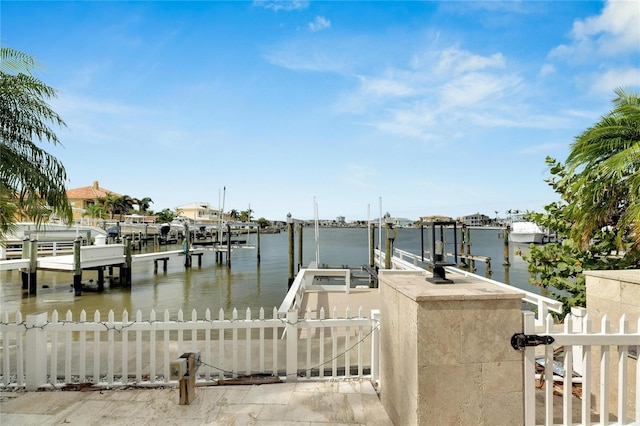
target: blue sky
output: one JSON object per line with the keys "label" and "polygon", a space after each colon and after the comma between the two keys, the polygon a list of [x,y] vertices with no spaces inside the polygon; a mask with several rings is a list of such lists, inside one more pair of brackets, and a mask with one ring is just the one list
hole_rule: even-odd
{"label": "blue sky", "polygon": [[66,166],[69,188],[91,185],[97,179],[102,187],[138,198],[152,197],[154,211],[198,201],[219,205],[221,189],[226,186],[225,210],[253,208],[254,216],[283,221],[289,211],[296,218],[312,218],[315,196],[320,218],[331,219],[342,214],[348,220],[377,218],[381,198],[384,212],[411,219],[436,214],[455,216],[477,213],[502,216],[510,209],[542,211],[544,205],[559,198],[544,181],[549,175],[544,159],[548,155],[564,161],[574,138],[609,111],[616,86],[640,91],[640,1],[379,2],[349,1],[171,2],[16,2],[3,0],[0,7],[2,44],[32,54],[43,66],[36,75],[59,92],[51,104],[69,126],[57,132],[64,147],[48,147]]}

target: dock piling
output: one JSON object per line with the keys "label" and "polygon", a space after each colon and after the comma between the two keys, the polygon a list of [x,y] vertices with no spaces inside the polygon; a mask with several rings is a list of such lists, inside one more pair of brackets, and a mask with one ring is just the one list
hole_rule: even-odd
{"label": "dock piling", "polygon": [[288,242],[288,259],[289,263],[288,272],[288,289],[290,288],[294,280],[294,231],[293,220],[290,212],[287,215]]}
{"label": "dock piling", "polygon": [[229,269],[231,266],[231,245],[232,243],[231,228],[230,224],[227,224],[227,256],[226,265]]}
{"label": "dock piling", "polygon": [[507,226],[504,232],[504,260],[503,265],[506,266],[510,266],[509,257],[509,240],[510,226]]}
{"label": "dock piling", "polygon": [[257,230],[256,237],[257,241],[256,245],[257,253],[257,263],[259,264],[261,259],[260,242],[260,227],[258,227]]}
{"label": "dock piling", "polygon": [[185,235],[183,245],[183,249],[185,256],[185,261],[184,266],[187,268],[191,267],[190,243],[190,233],[189,229],[188,224],[185,223]]}
{"label": "dock piling", "polygon": [[466,224],[462,224],[461,236],[460,241],[460,255],[461,260],[460,264],[460,268],[464,269],[468,267],[468,265],[464,256],[465,254],[465,243],[467,236],[467,228]]}
{"label": "dock piling", "polygon": [[104,290],[104,282],[105,284],[104,275],[104,267],[98,267],[97,270],[98,274],[97,283],[97,288],[99,292],[105,291]]}
{"label": "dock piling", "polygon": [[81,280],[82,276],[81,257],[81,241],[80,236],[74,240],[73,251],[73,259],[74,267],[73,280],[74,296],[81,296]]}
{"label": "dock piling", "polygon": [[37,261],[38,247],[38,243],[36,239],[30,240],[29,249],[30,254],[29,257],[29,295],[36,295],[37,291]]}
{"label": "dock piling", "polygon": [[393,255],[392,250],[392,240],[393,236],[392,223],[389,221],[387,221],[386,226],[385,254],[385,269],[391,269],[391,259]]}
{"label": "dock piling", "polygon": [[132,251],[131,238],[126,236],[125,241],[125,265],[121,269],[120,277],[121,285],[126,285],[124,286],[130,287],[132,283]]}
{"label": "dock piling", "polygon": [[[22,250],[21,259],[29,259],[29,238],[25,236],[22,241]],[[27,270],[23,269],[21,270],[22,290],[28,290],[29,276]]]}
{"label": "dock piling", "polygon": [[298,273],[301,269],[303,264],[303,224],[299,223],[297,227],[298,231]]}

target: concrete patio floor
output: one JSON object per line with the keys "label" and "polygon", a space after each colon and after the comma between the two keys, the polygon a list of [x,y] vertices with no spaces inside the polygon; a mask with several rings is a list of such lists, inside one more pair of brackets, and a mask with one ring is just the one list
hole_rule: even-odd
{"label": "concrete patio floor", "polygon": [[189,405],[179,405],[179,392],[177,388],[147,388],[79,391],[5,392],[0,393],[0,422],[3,426],[14,425],[60,425],[64,424],[93,425],[249,425],[392,425],[371,383],[367,380],[345,380],[249,385],[212,386],[196,388],[196,399]]}

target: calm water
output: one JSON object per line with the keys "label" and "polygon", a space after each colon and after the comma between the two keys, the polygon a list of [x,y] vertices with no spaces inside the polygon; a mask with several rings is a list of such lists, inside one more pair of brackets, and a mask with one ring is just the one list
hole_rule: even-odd
{"label": "calm water", "polygon": [[[71,273],[38,272],[38,295],[30,296],[21,289],[20,273],[16,271],[0,271],[0,310],[13,316],[16,311],[24,313],[57,311],[62,314],[71,309],[75,319],[83,309],[91,317],[97,308],[105,315],[110,310],[114,310],[117,319],[125,308],[130,314],[140,309],[145,319],[153,308],[158,314],[168,309],[173,317],[180,308],[190,318],[192,309],[196,309],[200,319],[208,307],[216,318],[220,307],[227,311],[236,307],[242,316],[247,306],[256,312],[261,306],[268,310],[279,306],[287,291],[288,271],[288,237],[286,233],[261,235],[261,263],[257,262],[256,249],[235,249],[232,254],[232,268],[216,264],[213,252],[205,252],[201,268],[194,259],[194,268],[185,270],[182,259],[170,259],[166,274],[160,264],[158,274],[153,274],[153,262],[136,263],[133,270],[133,283],[130,289],[116,286],[110,287],[108,279],[103,293],[83,291],[82,296],[76,297],[71,287],[73,278]],[[320,263],[335,267],[346,265],[355,268],[368,262],[368,232],[366,228],[320,228],[319,241]],[[474,229],[471,232],[472,254],[492,257],[493,279],[505,282],[505,272],[503,266],[503,243],[498,230]],[[526,251],[526,246],[511,245],[508,279],[513,286],[536,292],[537,288],[527,283],[529,275],[524,261],[513,253],[518,249]],[[395,241],[396,248],[419,254],[421,247],[421,233],[419,229],[399,229]],[[303,228],[303,262],[305,266],[316,258],[313,228]],[[83,271],[83,282],[91,286],[98,274],[94,271]],[[477,262],[477,274],[484,275],[484,263]],[[298,235],[295,235],[295,262],[298,260]],[[256,236],[251,234],[248,241],[255,244]],[[425,241],[429,238],[425,230]]]}

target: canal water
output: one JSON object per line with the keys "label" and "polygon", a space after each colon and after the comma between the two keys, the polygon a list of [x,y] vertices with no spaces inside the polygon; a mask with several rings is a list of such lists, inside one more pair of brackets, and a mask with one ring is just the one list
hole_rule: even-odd
{"label": "canal water", "polygon": [[[133,268],[131,289],[110,284],[108,277],[103,292],[84,290],[81,296],[75,296],[72,287],[73,277],[71,273],[38,272],[38,288],[36,296],[28,295],[27,291],[21,289],[21,276],[19,271],[0,271],[0,311],[9,313],[11,319],[18,310],[24,315],[29,313],[58,311],[62,316],[70,309],[75,320],[83,309],[91,319],[97,309],[105,317],[109,310],[113,310],[117,321],[125,308],[132,315],[139,309],[146,320],[152,308],[159,316],[168,309],[173,319],[181,308],[186,318],[191,318],[191,310],[196,309],[198,318],[204,318],[205,309],[210,309],[212,317],[217,317],[221,308],[225,310],[225,317],[229,318],[231,309],[237,308],[242,317],[246,308],[250,308],[256,317],[259,307],[265,307],[266,315],[270,315],[272,309],[279,306],[287,291],[288,275],[288,234],[283,233],[261,235],[261,262],[257,263],[257,249],[234,249],[231,256],[231,269],[224,264],[216,264],[214,252],[205,252],[200,268],[195,257],[192,269],[185,268],[183,259],[171,258],[165,273],[159,263],[158,274],[153,274],[153,261],[136,263]],[[471,229],[471,254],[492,257],[492,278],[498,281],[507,282],[516,287],[539,293],[539,289],[528,283],[527,264],[515,253],[519,250],[526,252],[527,246],[511,245],[509,252],[510,267],[505,277],[503,242],[498,229]],[[333,267],[347,266],[355,268],[368,262],[368,230],[364,228],[320,228],[318,242],[320,263]],[[423,237],[420,229],[397,229],[393,247],[416,254],[420,253]],[[314,228],[303,228],[303,262],[306,266],[317,258]],[[89,289],[96,287],[97,271],[83,271],[83,284]],[[476,261],[478,275],[485,275],[484,264]],[[295,235],[295,261],[298,261],[298,235]],[[176,250],[180,246],[161,246],[159,250]],[[257,235],[249,234],[248,242],[255,245]],[[425,230],[425,242],[430,238]],[[375,245],[380,241],[376,233]]]}

